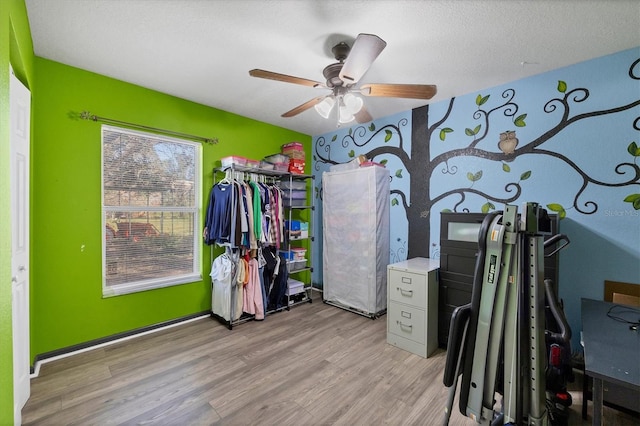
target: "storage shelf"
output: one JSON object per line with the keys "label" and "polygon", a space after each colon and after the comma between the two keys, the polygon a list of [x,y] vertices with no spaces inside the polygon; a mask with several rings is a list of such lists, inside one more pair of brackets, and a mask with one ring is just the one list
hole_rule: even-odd
{"label": "storage shelf", "polygon": [[[214,180],[214,185],[218,174],[224,173],[228,179],[254,180],[258,182],[266,182],[267,178],[270,183],[278,185],[281,191],[289,195],[288,199],[292,199],[291,195],[293,190],[291,183],[305,181],[304,187],[306,191],[309,186],[306,180],[313,182],[314,176],[305,174],[292,173],[288,171],[270,170],[233,164],[227,167],[213,168]],[[275,309],[267,310],[265,305],[265,316],[286,310],[304,303],[311,303],[311,294],[312,286],[310,277],[304,284],[304,292],[292,295],[287,295],[285,300],[277,303],[284,305]],[[254,320],[256,316],[244,313],[237,319],[227,320],[222,316],[212,311],[211,316],[216,318],[230,329],[235,325]],[[280,251],[289,250],[298,242],[308,242],[314,241],[313,236],[303,237],[287,238],[284,245],[280,247]],[[311,205],[297,206],[283,206],[287,218],[291,221],[293,216],[292,212],[299,210],[314,210],[312,197]],[[307,264],[303,268],[292,270],[287,270],[288,275],[297,274],[304,272],[312,272],[313,268]],[[284,182],[289,182],[288,188],[284,189]],[[300,294],[304,294],[304,299],[298,300]],[[238,297],[237,290],[232,297]],[[294,186],[302,188],[302,184],[298,184]],[[314,186],[311,182],[311,191]],[[232,302],[232,311],[235,302]],[[213,247],[211,251],[213,259]],[[309,250],[311,245],[309,242]]]}
{"label": "storage shelf", "polygon": [[252,167],[248,167],[244,166],[235,165],[233,166],[215,168],[214,171],[223,172],[229,171],[247,173],[252,173],[262,175],[277,177],[291,177],[294,179],[312,179],[315,177],[312,175],[300,174],[293,173],[286,171],[270,170]]}

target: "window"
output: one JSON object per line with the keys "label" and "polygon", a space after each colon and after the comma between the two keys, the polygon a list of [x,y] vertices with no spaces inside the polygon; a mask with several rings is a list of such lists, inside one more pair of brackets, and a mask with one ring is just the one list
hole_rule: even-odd
{"label": "window", "polygon": [[103,125],[102,134],[103,296],[112,296],[201,280],[200,259],[199,209],[201,189],[201,146],[196,143]]}

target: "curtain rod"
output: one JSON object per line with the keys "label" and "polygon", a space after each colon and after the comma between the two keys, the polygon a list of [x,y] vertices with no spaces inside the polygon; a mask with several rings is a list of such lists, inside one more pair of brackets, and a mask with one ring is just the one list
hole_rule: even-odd
{"label": "curtain rod", "polygon": [[209,144],[216,144],[219,142],[218,138],[208,138],[162,129],[127,122],[93,115],[88,111],[82,111],[80,114],[80,119],[89,120],[97,122],[99,121],[108,124],[114,124],[123,125],[131,128],[156,132],[171,136],[179,137],[202,142]]}

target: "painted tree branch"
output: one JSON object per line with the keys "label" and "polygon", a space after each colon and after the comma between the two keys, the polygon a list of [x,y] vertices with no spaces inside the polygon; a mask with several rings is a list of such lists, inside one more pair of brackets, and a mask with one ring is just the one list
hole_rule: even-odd
{"label": "painted tree branch", "polygon": [[[490,151],[476,148],[472,146],[451,150],[443,153],[437,156],[433,159],[433,163],[440,163],[459,156],[473,156],[490,160],[499,161],[507,161],[524,154],[534,153],[534,149],[554,136],[571,124],[580,120],[603,115],[621,112],[635,107],[640,105],[640,99],[629,104],[610,109],[581,114],[569,119],[567,112],[563,113],[563,117],[558,124],[529,143],[518,148],[511,154],[506,154],[502,152]],[[559,99],[555,99],[548,102],[556,101],[560,101],[568,107],[568,104]],[[545,112],[551,112],[555,109],[555,105],[552,110],[545,110]]]}
{"label": "painted tree branch", "polygon": [[406,196],[403,191],[398,190],[396,189],[392,189],[391,191],[390,189],[390,194],[393,195],[395,194],[399,196],[401,199],[402,204],[405,209],[405,213],[406,213],[408,208],[409,208],[409,203],[408,205]]}
{"label": "painted tree branch", "polygon": [[438,202],[454,194],[461,195],[462,199],[454,208],[454,212],[464,199],[464,194],[475,194],[494,202],[506,204],[507,203],[512,202],[518,199],[522,191],[521,185],[517,182],[511,182],[506,184],[504,188],[505,192],[510,193],[515,189],[516,192],[512,196],[504,198],[500,198],[488,194],[482,191],[472,188],[464,188],[454,189],[443,193],[432,199],[432,205],[434,205]]}

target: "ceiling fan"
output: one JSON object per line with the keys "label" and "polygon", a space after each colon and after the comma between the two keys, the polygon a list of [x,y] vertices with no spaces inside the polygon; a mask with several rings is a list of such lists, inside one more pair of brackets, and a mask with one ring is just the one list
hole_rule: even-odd
{"label": "ceiling fan", "polygon": [[338,124],[348,123],[355,119],[359,124],[373,120],[371,116],[364,106],[362,98],[358,95],[378,97],[390,97],[420,99],[430,99],[437,93],[437,87],[433,85],[409,84],[379,84],[373,83],[356,86],[378,56],[386,46],[386,42],[374,34],[359,34],[351,47],[345,42],[338,43],[331,49],[337,61],[324,68],[323,74],[326,79],[326,83],[259,69],[249,71],[250,76],[319,88],[329,89],[332,93],[316,97],[284,113],[281,117],[292,117],[314,107],[319,114],[328,119],[336,104]]}

